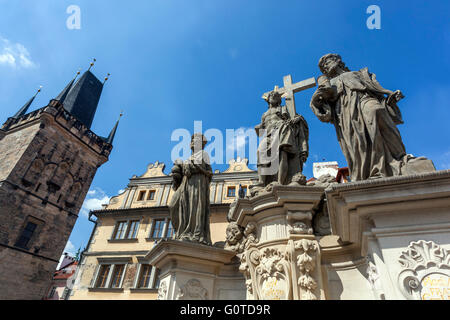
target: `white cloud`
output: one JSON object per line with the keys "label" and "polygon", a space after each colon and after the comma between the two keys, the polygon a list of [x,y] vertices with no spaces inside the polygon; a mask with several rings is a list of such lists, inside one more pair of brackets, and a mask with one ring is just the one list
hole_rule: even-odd
{"label": "white cloud", "polygon": [[80,214],[83,216],[88,217],[90,211],[102,209],[102,205],[104,204],[108,204],[110,199],[102,189],[98,188],[95,188],[88,191],[86,198],[84,202],[80,211]]}
{"label": "white cloud", "polygon": [[4,65],[16,68],[16,67],[20,67],[27,68],[36,67],[36,64],[32,61],[31,56],[29,52],[25,47],[25,46],[19,43],[13,43],[7,39],[0,36],[0,65]]}

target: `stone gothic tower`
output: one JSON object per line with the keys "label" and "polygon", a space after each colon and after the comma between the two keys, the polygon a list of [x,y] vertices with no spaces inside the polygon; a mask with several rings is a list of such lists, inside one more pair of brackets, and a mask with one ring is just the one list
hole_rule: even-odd
{"label": "stone gothic tower", "polygon": [[73,79],[59,95],[43,108],[27,113],[34,97],[12,117],[7,120],[0,129],[0,299],[42,299],[50,284],[53,274],[76,221],[81,207],[96,172],[99,167],[108,160],[117,126],[115,126],[107,138],[100,137],[90,130],[104,84],[98,80],[89,70],[77,80]]}

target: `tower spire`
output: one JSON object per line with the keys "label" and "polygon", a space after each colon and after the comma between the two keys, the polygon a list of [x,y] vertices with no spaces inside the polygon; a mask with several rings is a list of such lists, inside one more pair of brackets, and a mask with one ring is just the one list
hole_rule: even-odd
{"label": "tower spire", "polygon": [[94,58],[90,65],[89,69],[78,78],[77,81],[70,84],[70,88],[65,96],[63,105],[64,109],[80,121],[88,128],[90,128],[94,118],[98,104],[103,89],[104,81],[103,83],[98,79],[95,76],[90,70],[94,66],[96,59]]}
{"label": "tower spire", "polygon": [[57,99],[60,103],[64,103],[65,98],[66,100],[67,95],[71,89],[76,79],[80,73],[78,70],[75,76],[69,83],[61,92],[55,99],[56,101]]}
{"label": "tower spire", "polygon": [[123,115],[123,111],[122,110],[119,116],[119,119],[117,121],[115,125],[111,131],[108,137],[106,142],[112,145],[114,139],[118,126],[120,119]]}
{"label": "tower spire", "polygon": [[32,98],[21,108],[20,107],[19,111],[12,117],[16,119],[22,116],[27,113],[27,112],[29,108],[33,102],[38,93],[41,91],[42,87],[41,85],[40,87]]}

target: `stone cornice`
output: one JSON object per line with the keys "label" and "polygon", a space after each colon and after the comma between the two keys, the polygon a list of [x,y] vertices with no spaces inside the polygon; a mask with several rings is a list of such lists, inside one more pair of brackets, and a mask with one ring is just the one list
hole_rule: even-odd
{"label": "stone cornice", "polygon": [[357,190],[364,188],[370,188],[380,186],[384,186],[388,184],[393,186],[395,185],[408,184],[411,182],[416,182],[435,181],[441,179],[446,179],[450,178],[450,170],[442,170],[440,171],[432,172],[420,174],[413,175],[397,176],[377,179],[360,181],[346,183],[340,184],[333,184],[326,189],[327,194],[330,194],[334,192],[344,191]]}
{"label": "stone cornice", "polygon": [[125,256],[142,256],[148,253],[148,250],[125,251],[122,250],[120,251],[98,251],[86,252],[82,255],[91,257],[100,256],[118,256],[116,255]]}
{"label": "stone cornice", "polygon": [[[163,215],[167,215],[169,211],[168,206],[154,206],[152,207],[126,208],[110,209],[97,210],[91,211],[91,214],[96,216],[97,218],[102,217],[112,216],[117,217],[123,217],[133,215],[156,215],[160,214]],[[225,203],[218,204],[211,204],[210,207],[213,210],[219,208],[227,208],[231,204]]]}
{"label": "stone cornice", "polygon": [[311,205],[318,205],[323,195],[324,189],[320,187],[298,186],[286,186],[281,185],[277,186],[274,186],[272,192],[264,193],[258,196],[251,198],[238,199],[236,205],[228,218],[232,221],[237,221],[240,225],[245,216],[250,216],[255,215],[269,207],[282,207],[287,203],[295,203],[297,207],[302,207],[302,204],[305,204],[305,210],[309,210]]}
{"label": "stone cornice", "polygon": [[163,239],[154,246],[148,253],[145,258],[151,264],[157,267],[167,259],[171,260],[178,256],[178,259],[195,261],[196,264],[201,262],[213,266],[220,266],[231,261],[235,254],[234,252],[220,248],[196,243],[167,239]]}

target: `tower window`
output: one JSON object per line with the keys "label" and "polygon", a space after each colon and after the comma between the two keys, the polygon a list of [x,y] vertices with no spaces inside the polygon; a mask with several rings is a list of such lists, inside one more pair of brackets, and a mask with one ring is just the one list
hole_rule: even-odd
{"label": "tower window", "polygon": [[36,236],[36,235],[39,231],[44,223],[44,222],[33,217],[29,216],[25,221],[22,231],[17,239],[15,246],[26,250],[30,249],[31,243]]}

